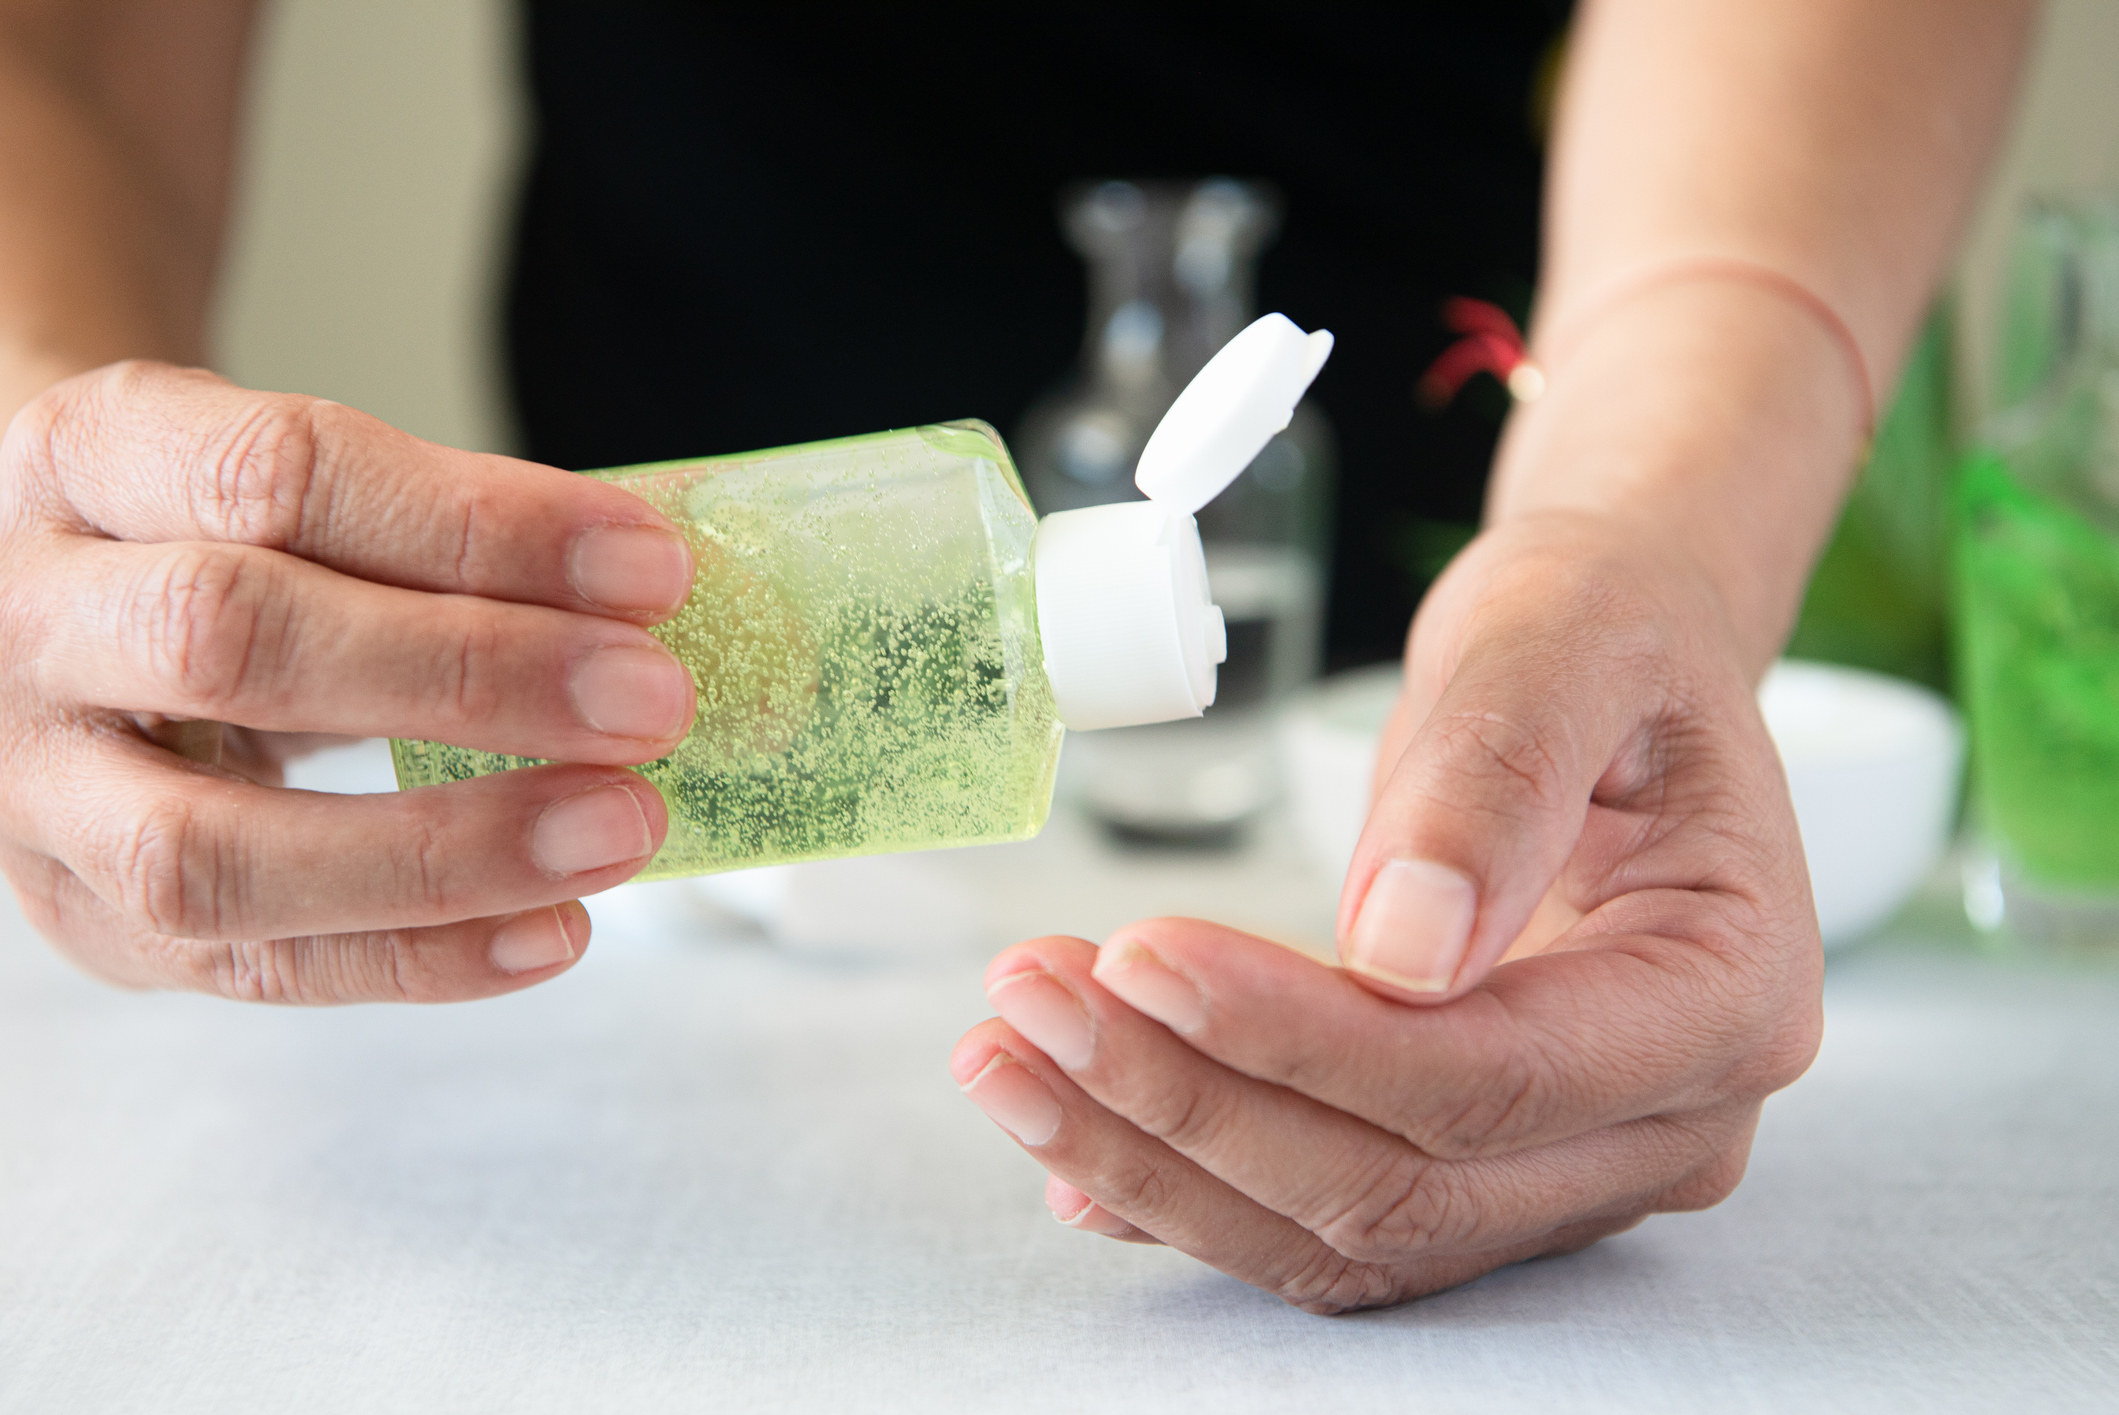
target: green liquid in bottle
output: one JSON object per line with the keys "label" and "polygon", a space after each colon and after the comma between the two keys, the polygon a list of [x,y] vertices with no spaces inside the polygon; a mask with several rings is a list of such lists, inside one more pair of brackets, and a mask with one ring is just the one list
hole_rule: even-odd
{"label": "green liquid in bottle", "polygon": [[[698,691],[697,724],[673,753],[636,769],[661,790],[671,813],[666,844],[639,878],[656,879],[802,860],[1027,839],[1048,816],[1061,730],[1044,669],[1029,559],[1036,520],[1001,439],[983,423],[957,423],[705,460],[597,472],[647,500],[683,528],[700,566],[691,595],[675,618],[653,631],[691,669]],[[531,760],[427,742],[393,742],[398,782],[404,790],[534,764]]]}
{"label": "green liquid in bottle", "polygon": [[2030,489],[2002,458],[1987,453],[1968,463],[1958,488],[1957,590],[1960,665],[1983,809],[2015,868],[2034,881],[2067,889],[2119,886],[2119,536],[2068,505]]}

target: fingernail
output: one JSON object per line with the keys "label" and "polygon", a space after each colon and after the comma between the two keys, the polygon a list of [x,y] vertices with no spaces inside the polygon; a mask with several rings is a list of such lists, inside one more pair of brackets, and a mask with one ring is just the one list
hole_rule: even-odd
{"label": "fingernail", "polygon": [[591,729],[616,736],[652,740],[672,735],[685,726],[696,695],[689,674],[673,657],[659,649],[618,645],[597,649],[576,668],[569,687],[577,710]]}
{"label": "fingernail", "polygon": [[593,788],[548,805],[533,829],[532,854],[539,867],[551,874],[567,875],[601,868],[644,857],[652,850],[652,840],[646,819],[632,792],[616,785]]}
{"label": "fingernail", "polygon": [[1055,1177],[1048,1177],[1045,1192],[1045,1201],[1054,1218],[1063,1224],[1071,1225],[1088,1211],[1093,1201],[1088,1194]]}
{"label": "fingernail", "polygon": [[503,972],[517,974],[546,968],[570,961],[576,956],[575,945],[558,908],[547,908],[528,912],[508,921],[494,935],[489,946],[489,956],[494,966]]}
{"label": "fingernail", "polygon": [[1476,891],[1471,881],[1447,866],[1421,859],[1394,859],[1383,864],[1372,880],[1348,939],[1347,967],[1412,992],[1444,992],[1450,987],[1468,946],[1476,911]]}
{"label": "fingernail", "polygon": [[1063,1069],[1074,1071],[1087,1066],[1094,1052],[1093,1025],[1076,996],[1044,970],[1030,969],[1005,975],[988,985],[987,997],[1001,1017]]}
{"label": "fingernail", "polygon": [[1099,952],[1091,972],[1098,982],[1129,1005],[1180,1035],[1191,1036],[1204,1029],[1207,1019],[1205,1001],[1198,987],[1137,942],[1125,939],[1108,942]]}
{"label": "fingernail", "polygon": [[628,611],[661,611],[676,608],[690,592],[693,562],[682,539],[669,531],[642,525],[603,525],[586,530],[575,542],[570,561],[570,575],[575,590],[586,600],[610,608]]}
{"label": "fingernail", "polygon": [[1023,1144],[1033,1148],[1047,1143],[1056,1133],[1061,1121],[1061,1107],[1048,1089],[1025,1067],[1005,1053],[997,1053],[974,1077],[960,1088],[989,1118]]}

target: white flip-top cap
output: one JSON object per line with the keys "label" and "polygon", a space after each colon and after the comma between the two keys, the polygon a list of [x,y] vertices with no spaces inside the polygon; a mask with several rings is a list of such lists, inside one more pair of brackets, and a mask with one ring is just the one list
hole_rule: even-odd
{"label": "white flip-top cap", "polygon": [[1219,351],[1181,393],[1146,444],[1134,480],[1149,500],[1102,505],[1048,515],[1040,522],[1033,553],[1039,625],[1047,673],[1061,721],[1073,731],[1198,717],[1215,700],[1217,667],[1226,657],[1226,630],[1221,612],[1212,602],[1194,512],[1218,495],[1290,420],[1294,408],[1328,356],[1334,343],[1328,331],[1306,334],[1281,314],[1256,320]]}
{"label": "white flip-top cap", "polygon": [[1329,356],[1335,340],[1327,330],[1306,334],[1284,315],[1274,313],[1254,321],[1217,352],[1183,390],[1156,427],[1138,461],[1134,482],[1145,496],[1175,510],[1193,514],[1221,493],[1290,421],[1294,409]]}

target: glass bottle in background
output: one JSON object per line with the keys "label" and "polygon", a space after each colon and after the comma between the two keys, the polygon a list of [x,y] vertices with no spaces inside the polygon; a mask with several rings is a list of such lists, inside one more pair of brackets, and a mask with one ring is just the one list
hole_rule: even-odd
{"label": "glass bottle in background", "polygon": [[[1100,733],[1070,745],[1064,770],[1069,789],[1093,815],[1128,834],[1201,842],[1230,837],[1279,791],[1269,718],[1284,696],[1318,672],[1331,530],[1334,442],[1325,419],[1306,403],[1227,491],[1198,514],[1212,591],[1227,620],[1228,652],[1216,701],[1202,719]],[[1142,448],[1173,399],[1211,355],[1253,318],[1256,260],[1275,232],[1279,213],[1273,195],[1257,184],[1219,178],[1192,183],[1107,182],[1068,194],[1063,205],[1064,233],[1088,266],[1090,309],[1081,366],[1031,410],[1015,443],[1030,496],[1041,514],[1136,498],[1132,476]]]}
{"label": "glass bottle in background", "polygon": [[1956,630],[1959,680],[1971,730],[1976,810],[1986,845],[1967,868],[1966,903],[1974,922],[2022,941],[2109,949],[2119,945],[2119,204],[2107,199],[2080,203],[2036,202],[2025,212],[2015,242],[1998,370],[2003,406],[1983,427],[1958,479],[1954,498]]}

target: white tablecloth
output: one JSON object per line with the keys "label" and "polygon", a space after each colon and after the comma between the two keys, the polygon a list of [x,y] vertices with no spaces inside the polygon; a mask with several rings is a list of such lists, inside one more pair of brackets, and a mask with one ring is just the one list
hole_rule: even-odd
{"label": "white tablecloth", "polygon": [[987,1013],[977,984],[989,938],[1035,914],[1094,929],[1131,910],[1222,902],[1252,919],[1329,920],[1329,887],[1295,888],[1285,860],[1114,860],[1078,829],[1039,842],[907,863],[913,897],[954,880],[975,904],[927,947],[902,919],[890,948],[793,952],[685,919],[649,894],[600,905],[598,942],[573,974],[523,995],[459,1008],[273,1012],[183,996],[123,996],[76,977],[0,907],[0,1411],[556,1411],[699,1409],[978,1411],[1399,1409],[1429,1411],[2113,1410],[2119,1387],[2119,972],[1995,963],[1913,927],[1834,962],[1825,1050],[1812,1074],[1769,1106],[1747,1182],[1708,1214],[1664,1217],[1575,1257],[1526,1265],[1403,1309],[1332,1319],[1302,1315],[1169,1251],[1115,1244],[1061,1228],[1042,1209],[1040,1172],[957,1094],[943,1063],[958,1032]]}

